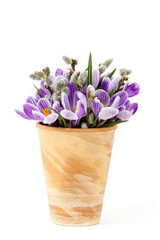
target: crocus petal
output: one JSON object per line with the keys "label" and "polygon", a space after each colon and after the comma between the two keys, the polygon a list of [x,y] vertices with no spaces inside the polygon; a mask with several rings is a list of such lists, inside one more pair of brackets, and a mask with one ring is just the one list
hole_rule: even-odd
{"label": "crocus petal", "polygon": [[118,108],[119,106],[120,101],[120,97],[118,95],[114,100],[111,106],[115,108]]}
{"label": "crocus petal", "polygon": [[36,111],[34,111],[32,112],[35,118],[34,120],[36,120],[40,122],[41,122],[45,119],[45,115],[40,112]]}
{"label": "crocus petal", "polygon": [[103,107],[103,105],[97,97],[95,98],[94,98],[93,102],[92,109],[96,117],[98,116],[100,112]]}
{"label": "crocus petal", "polygon": [[44,97],[48,98],[52,95],[51,94],[48,89],[46,89],[44,85],[45,81],[46,80],[41,80],[41,89],[45,92],[45,96]]}
{"label": "crocus petal", "polygon": [[60,105],[59,101],[55,101],[52,107],[52,108],[58,112],[60,111]]}
{"label": "crocus petal", "polygon": [[138,94],[140,90],[140,88],[138,84],[136,83],[131,83],[133,84],[128,85],[130,84],[125,85],[124,90],[128,93],[128,97],[132,97]]}
{"label": "crocus petal", "polygon": [[104,120],[105,121],[111,118],[112,118],[118,114],[119,110],[115,108],[111,107],[106,107],[102,109],[99,114],[99,120]]}
{"label": "crocus petal", "polygon": [[127,110],[123,110],[119,112],[117,116],[117,118],[123,121],[123,120],[127,120],[132,116],[132,112],[131,112]]}
{"label": "crocus petal", "polygon": [[135,111],[136,112],[138,108],[138,104],[136,103],[132,103],[130,106],[129,111],[131,111],[133,116],[134,113],[135,115]]}
{"label": "crocus petal", "polygon": [[124,105],[127,111],[128,109],[129,111],[131,104],[129,100],[128,99],[124,104]]}
{"label": "crocus petal", "polygon": [[26,99],[26,103],[29,103],[35,106],[37,106],[37,102],[36,102],[34,97],[30,96]]}
{"label": "crocus petal", "polygon": [[76,91],[77,93],[78,89],[78,88],[75,82],[69,82],[67,85],[67,86],[69,89],[69,93],[68,97],[70,105],[72,111],[74,111],[75,106],[74,97]]}
{"label": "crocus petal", "polygon": [[100,81],[100,74],[98,70],[94,69],[92,71],[92,84],[95,89],[98,85]]}
{"label": "crocus petal", "polygon": [[67,94],[64,92],[62,92],[61,95],[61,103],[64,109],[70,110],[71,109],[70,106],[69,100]]}
{"label": "crocus petal", "polygon": [[85,112],[87,108],[87,100],[84,94],[80,92],[77,92],[77,97],[78,95],[79,101],[80,99],[83,104],[85,108]]}
{"label": "crocus petal", "polygon": [[108,77],[104,77],[102,81],[102,89],[106,91],[107,92],[108,92],[108,88],[110,83],[110,79]]}
{"label": "crocus petal", "polygon": [[78,118],[78,120],[79,120],[86,115],[86,108],[81,100],[80,99],[77,103],[77,108],[75,112]]}
{"label": "crocus petal", "polygon": [[51,105],[48,99],[46,98],[41,98],[38,102],[38,109],[41,110],[39,111],[43,113],[44,108],[45,109],[49,109],[49,113],[51,113],[51,110],[48,108],[52,106]]}
{"label": "crocus petal", "polygon": [[39,90],[40,91],[36,91],[35,95],[35,99],[38,101],[41,97],[39,96],[39,92],[41,93],[44,98],[46,94],[43,90],[44,89],[39,88]]}
{"label": "crocus petal", "polygon": [[107,92],[103,90],[99,89],[100,90],[96,90],[95,95],[95,97],[99,97],[98,98],[103,105],[107,106],[109,104],[110,100],[110,98]]}
{"label": "crocus petal", "polygon": [[19,110],[15,109],[15,112],[21,117],[28,120],[31,120],[25,113]]}
{"label": "crocus petal", "polygon": [[46,117],[45,118],[43,122],[45,124],[50,124],[55,122],[58,118],[58,114],[54,113],[53,113],[51,114],[50,114]]}
{"label": "crocus petal", "polygon": [[64,109],[66,110],[62,110],[61,112],[61,116],[66,119],[69,120],[77,120],[78,118],[76,114],[77,113],[74,113],[70,110]]}
{"label": "crocus petal", "polygon": [[62,75],[63,75],[63,70],[59,68],[58,68],[55,73],[55,77]]}
{"label": "crocus petal", "polygon": [[29,103],[25,103],[23,106],[24,113],[31,119],[35,120],[35,118],[32,112],[33,111],[38,111],[37,107],[36,107],[33,105]]}
{"label": "crocus petal", "polygon": [[110,82],[108,89],[109,94],[114,88],[115,92],[117,90],[119,85],[119,81],[121,80],[121,77],[118,77],[114,79]]}
{"label": "crocus petal", "polygon": [[128,96],[127,92],[126,92],[122,90],[123,91],[118,92],[111,97],[110,101],[110,105],[112,105],[116,97],[119,96],[120,98],[119,106],[123,105],[127,99],[128,97]]}
{"label": "crocus petal", "polygon": [[119,107],[118,110],[121,111],[126,110],[126,107],[123,105]]}

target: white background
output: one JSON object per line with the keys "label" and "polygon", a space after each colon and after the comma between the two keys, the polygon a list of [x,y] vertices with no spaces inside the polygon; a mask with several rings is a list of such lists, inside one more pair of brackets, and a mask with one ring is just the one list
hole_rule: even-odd
{"label": "white background", "polygon": [[[160,66],[160,18],[158,0],[146,1],[140,0],[136,1],[118,0],[107,1],[101,0],[96,1],[50,0],[29,0],[25,1],[19,0],[2,0],[0,4],[1,13],[0,18],[1,29],[0,46],[0,71],[1,75],[0,96],[0,133],[1,139],[0,158],[0,240],[21,239],[78,239],[116,239],[131,240],[151,239],[160,240],[160,145],[159,141],[160,127],[160,102],[159,98],[160,84],[159,70]],[[28,75],[36,70],[40,70],[48,64],[54,74],[57,67],[66,67],[60,58],[64,54],[78,58],[80,63],[79,67],[86,67],[90,50],[92,54],[94,67],[107,58],[113,57],[115,61],[110,69],[125,67],[132,69],[131,82],[137,81],[141,87],[141,94],[133,99],[139,103],[139,110],[129,122],[119,125],[115,138],[108,179],[101,222],[99,225],[88,227],[66,227],[54,225],[50,221],[48,205],[37,131],[34,122],[22,120],[15,115],[14,108],[21,108],[27,96],[33,94],[35,90]]]}

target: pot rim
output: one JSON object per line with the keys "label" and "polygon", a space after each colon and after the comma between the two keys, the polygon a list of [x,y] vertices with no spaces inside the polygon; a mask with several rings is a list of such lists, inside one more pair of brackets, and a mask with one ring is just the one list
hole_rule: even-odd
{"label": "pot rim", "polygon": [[115,131],[117,128],[117,124],[113,126],[108,127],[94,128],[86,128],[88,129],[80,128],[68,128],[56,127],[40,124],[42,123],[37,122],[36,125],[37,128],[40,129],[46,130],[49,131],[67,132],[81,132],[85,133],[90,132],[104,132]]}

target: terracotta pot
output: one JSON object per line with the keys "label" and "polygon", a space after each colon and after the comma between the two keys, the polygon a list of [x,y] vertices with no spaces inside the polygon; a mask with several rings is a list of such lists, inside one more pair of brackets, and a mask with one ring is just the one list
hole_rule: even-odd
{"label": "terracotta pot", "polygon": [[110,160],[116,126],[104,128],[84,129],[75,129],[55,128],[37,123],[44,170],[51,218],[54,223],[62,225],[77,226],[81,226],[98,224],[100,220],[102,207]]}

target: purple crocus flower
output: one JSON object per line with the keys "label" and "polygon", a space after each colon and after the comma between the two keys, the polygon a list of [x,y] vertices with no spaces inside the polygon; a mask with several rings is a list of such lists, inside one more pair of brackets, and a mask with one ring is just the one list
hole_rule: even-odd
{"label": "purple crocus flower", "polygon": [[[87,104],[86,97],[81,92],[77,91],[73,93],[75,94],[71,96],[73,97],[73,98],[69,100],[69,97],[65,94],[67,93],[62,92],[61,97],[61,102],[64,109],[61,112],[62,117],[68,120],[70,120],[72,121],[72,125],[77,126],[78,122],[79,124],[80,119],[86,115],[87,108]],[[70,101],[71,102],[73,103],[71,107]],[[72,86],[73,88],[73,85]]]}
{"label": "purple crocus flower", "polygon": [[138,94],[140,90],[140,88],[138,84],[136,83],[131,83],[133,84],[128,85],[130,84],[126,84],[124,88],[124,90],[128,93],[128,97],[132,97]]}
{"label": "purple crocus flower", "polygon": [[62,75],[63,75],[63,70],[59,68],[58,68],[55,73],[55,77]]}
{"label": "purple crocus flower", "polygon": [[113,78],[112,80],[109,78],[105,76],[102,81],[102,86],[103,90],[104,90],[109,93],[114,89],[116,91],[118,89],[119,83],[121,79],[121,77]]}
{"label": "purple crocus flower", "polygon": [[[15,110],[18,115],[28,120],[35,120],[41,122],[42,122],[45,124],[49,124],[53,123],[57,120],[58,116],[58,114],[51,110],[50,109],[51,105],[48,99],[44,98],[39,99],[38,103],[35,102],[33,97],[29,97],[26,102],[23,106],[23,112],[19,110]],[[60,111],[60,104],[58,101],[53,104],[52,108],[58,112]]]}
{"label": "purple crocus flower", "polygon": [[[50,94],[49,90],[46,89],[44,85],[45,81],[46,80],[41,80],[41,88],[39,88],[39,90],[43,97],[48,98],[51,96],[51,92]],[[35,97],[37,101],[41,98],[38,93],[39,92],[36,92]]]}
{"label": "purple crocus flower", "polygon": [[[116,108],[112,106],[108,107],[105,107],[97,97],[93,100],[93,102],[92,109],[96,117],[99,115],[99,120],[101,120],[105,121],[116,116],[118,114],[119,110]],[[114,103],[117,102],[118,99],[119,101],[119,97],[117,97],[114,102]]]}

